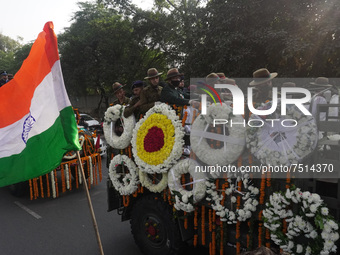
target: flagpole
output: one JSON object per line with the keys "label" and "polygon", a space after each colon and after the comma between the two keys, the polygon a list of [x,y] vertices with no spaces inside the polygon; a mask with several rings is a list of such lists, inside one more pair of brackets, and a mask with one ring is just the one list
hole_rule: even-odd
{"label": "flagpole", "polygon": [[79,151],[76,151],[76,153],[78,161],[79,166],[81,170],[81,173],[83,181],[85,188],[87,198],[91,214],[92,218],[93,224],[95,231],[100,252],[101,255],[104,255],[103,249],[99,233],[99,231],[95,216],[91,200],[87,183],[84,172],[83,166],[81,162],[81,159]]}

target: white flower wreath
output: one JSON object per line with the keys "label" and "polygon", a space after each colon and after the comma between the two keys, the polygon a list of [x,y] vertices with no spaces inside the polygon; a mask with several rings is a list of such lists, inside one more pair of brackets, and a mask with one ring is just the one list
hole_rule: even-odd
{"label": "white flower wreath", "polygon": [[[201,172],[199,168],[197,172],[195,167],[199,164],[195,160],[188,158],[179,161],[176,165],[172,167],[168,174],[168,185],[171,193],[175,195],[175,202],[174,207],[178,210],[182,210],[187,212],[191,212],[195,210],[193,205],[203,199],[205,195],[206,191],[206,187],[205,183],[206,179],[205,173]],[[185,173],[189,173],[193,179],[192,183],[188,183],[184,185],[189,185],[193,184],[193,188],[191,191],[184,189],[180,181],[182,174],[187,174]]]}
{"label": "white flower wreath", "polygon": [[[318,135],[316,123],[313,117],[304,115],[295,105],[287,105],[287,113],[284,117],[280,115],[280,108],[278,104],[278,109],[271,115],[266,118],[280,121],[265,121],[259,116],[253,114],[250,118],[253,126],[260,126],[263,121],[264,125],[261,127],[247,127],[247,146],[255,157],[260,160],[262,164],[275,166],[278,165],[290,165],[293,163],[298,163],[313,152],[317,144],[318,139]],[[271,107],[272,102],[268,102],[260,107],[262,109],[267,109]],[[287,119],[294,119],[298,124],[293,128],[294,123],[287,121]],[[286,119],[284,126],[280,124]]]}
{"label": "white flower wreath", "polygon": [[[142,119],[138,121],[134,130],[131,143],[132,145],[132,152],[136,163],[140,168],[141,171],[152,174],[153,173],[162,173],[167,172],[170,167],[175,164],[182,155],[184,142],[183,138],[184,136],[183,128],[181,122],[173,109],[166,104],[162,103],[163,104],[156,105],[147,112]],[[163,131],[164,137],[164,145],[159,150],[152,152],[147,152],[144,147],[145,145],[145,138],[151,128],[156,128]]]}
{"label": "white flower wreath", "polygon": [[[329,215],[329,211],[318,194],[307,192],[303,192],[298,188],[292,190],[287,189],[285,193],[281,192],[275,192],[270,197],[270,203],[266,203],[266,208],[263,212],[264,226],[270,230],[271,234],[271,239],[285,251],[292,254],[297,253],[310,255],[311,254],[328,254],[332,252],[336,252],[337,248],[335,242],[339,239],[338,226],[333,217]],[[282,221],[284,218],[288,224],[287,233],[282,233]],[[295,204],[298,214],[294,214],[292,208]],[[307,242],[299,243],[303,236]]]}
{"label": "white flower wreath", "polygon": [[[125,106],[124,106],[118,104],[111,107],[109,107],[105,113],[104,118],[103,129],[105,138],[108,144],[112,147],[118,149],[123,149],[130,145],[131,140],[133,128],[135,127],[135,119],[133,114],[127,118],[124,117],[122,113],[123,113]],[[115,132],[115,122],[120,119],[124,128],[123,133],[119,137]]]}
{"label": "white flower wreath", "polygon": [[[225,221],[229,224],[237,223],[237,221],[245,221],[251,217],[253,212],[255,212],[258,204],[256,197],[259,193],[259,190],[250,183],[249,174],[243,174],[235,179],[235,185],[230,177],[225,180],[228,182],[229,186],[225,191],[225,193],[230,199],[231,205],[237,202],[237,198],[233,194],[237,193],[242,196],[243,204],[243,208],[235,209],[227,208],[220,203],[224,197],[221,195],[219,195],[216,189],[216,185],[214,183],[215,180],[213,179],[206,181],[207,191],[207,195],[206,200],[210,202],[212,207],[216,212],[216,215],[220,216],[221,221]],[[237,185],[241,180],[245,191],[239,191]]]}
{"label": "white flower wreath", "polygon": [[[138,178],[138,174],[136,166],[132,160],[127,156],[118,154],[111,161],[109,167],[109,176],[115,189],[121,194],[119,195],[129,195],[133,193],[137,190],[139,182]],[[122,173],[118,173],[117,174],[116,169],[118,165],[122,165],[128,169],[130,173],[126,173],[123,171]],[[123,177],[121,182],[119,178]]]}
{"label": "white flower wreath", "polygon": [[140,169],[139,174],[140,182],[142,186],[146,188],[150,191],[155,193],[159,193],[161,192],[167,187],[168,183],[168,177],[167,173],[162,173],[162,178],[158,183],[154,184],[148,176],[148,173],[144,172],[143,173]]}
{"label": "white flower wreath", "polygon": [[[233,116],[231,107],[223,103],[222,105],[218,104],[213,104],[208,107],[207,111],[207,115],[201,115],[197,118],[195,120],[192,126],[190,137],[191,148],[201,161],[209,165],[227,165],[234,162],[243,152],[245,145],[246,130],[244,126],[239,124],[244,122],[242,115]],[[208,127],[213,124],[214,119],[228,120],[227,127],[228,134],[226,131],[226,124],[223,124],[223,134],[219,134],[210,132],[207,132]],[[212,149],[208,143],[208,139],[220,141],[225,145],[218,149]],[[229,123],[234,123],[233,125]]]}

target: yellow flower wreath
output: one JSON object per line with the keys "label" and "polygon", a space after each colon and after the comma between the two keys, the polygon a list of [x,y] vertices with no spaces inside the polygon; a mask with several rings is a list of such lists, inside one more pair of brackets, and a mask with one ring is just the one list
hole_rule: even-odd
{"label": "yellow flower wreath", "polygon": [[[175,141],[175,129],[170,119],[168,119],[166,115],[163,115],[158,113],[154,113],[146,119],[139,129],[137,133],[137,154],[139,158],[143,160],[146,164],[155,165],[162,164],[170,155],[174,145]],[[144,145],[146,136],[149,134],[151,128],[156,127],[161,129],[164,135],[164,144],[161,149],[153,152],[146,151]]]}

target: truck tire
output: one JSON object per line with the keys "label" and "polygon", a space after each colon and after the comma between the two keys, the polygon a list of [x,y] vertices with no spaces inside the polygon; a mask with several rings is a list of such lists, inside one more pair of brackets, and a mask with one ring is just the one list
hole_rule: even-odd
{"label": "truck tire", "polygon": [[153,195],[149,195],[143,197],[136,202],[133,207],[131,217],[131,228],[134,239],[138,247],[139,247],[143,254],[148,255],[175,255],[179,254],[184,246],[184,242],[182,241],[179,228],[172,214],[171,207],[161,199]]}

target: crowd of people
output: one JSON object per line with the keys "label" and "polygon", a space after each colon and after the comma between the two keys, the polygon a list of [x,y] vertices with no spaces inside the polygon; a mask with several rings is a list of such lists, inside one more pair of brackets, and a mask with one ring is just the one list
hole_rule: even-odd
{"label": "crowd of people", "polygon": [[165,82],[160,80],[160,76],[164,73],[158,71],[156,68],[150,68],[147,72],[147,76],[143,79],[146,81],[138,80],[132,83],[131,90],[133,95],[130,99],[126,97],[124,87],[126,86],[116,81],[112,86],[114,95],[115,95],[116,99],[111,105],[120,104],[125,106],[124,113],[124,117],[128,117],[134,114],[137,119],[155,105],[162,102],[167,103],[170,105],[177,105],[179,106],[190,105],[197,108],[199,107],[199,102],[190,99],[190,94],[188,90],[184,88],[184,74],[179,72],[177,68],[173,68],[168,71],[165,80]]}
{"label": "crowd of people", "polygon": [[[147,76],[143,79],[146,81],[138,80],[133,83],[131,88],[133,95],[131,98],[126,98],[125,93],[124,86],[117,81],[112,85],[114,94],[116,98],[112,105],[119,104],[125,106],[123,114],[125,118],[134,114],[136,120],[140,119],[148,110],[157,104],[162,103],[166,103],[172,106],[184,106],[182,116],[187,115],[184,125],[185,137],[190,136],[191,131],[192,117],[198,115],[201,100],[200,99],[198,85],[184,86],[184,75],[176,68],[169,69],[166,75],[165,82],[161,81],[160,78],[163,73],[154,68],[150,68],[147,72]],[[253,80],[247,85],[253,89],[252,101],[255,109],[259,106],[264,104],[272,100],[273,79],[278,76],[278,72],[271,72],[266,68],[261,68],[253,72]],[[329,84],[328,78],[320,77],[309,83],[309,88],[312,92],[313,97],[305,107],[311,112],[315,119],[317,119],[317,104],[335,103],[339,102],[338,90],[333,85]],[[205,79],[205,84],[213,88],[215,84],[226,84],[238,87],[235,80],[227,77],[224,73],[220,72],[208,74]],[[231,91],[227,89],[217,89],[220,95],[222,101],[229,105],[233,104]],[[183,155],[190,154],[190,142],[185,142]],[[278,87],[297,87],[294,82],[284,82]],[[117,121],[116,126],[116,133],[119,135],[123,130],[121,123]],[[248,120],[250,113],[247,106],[245,109],[245,119]],[[297,95],[294,94],[288,94],[286,98]],[[337,112],[332,115],[338,115]]]}

